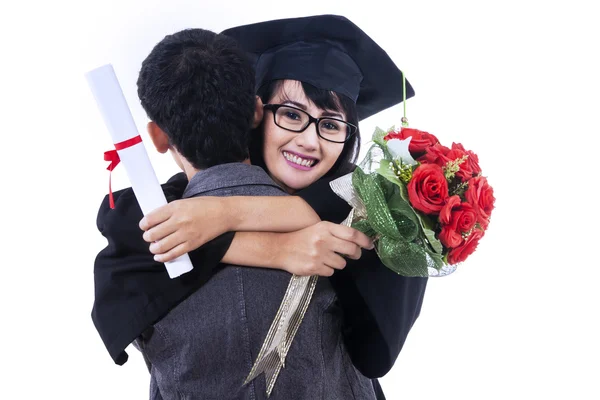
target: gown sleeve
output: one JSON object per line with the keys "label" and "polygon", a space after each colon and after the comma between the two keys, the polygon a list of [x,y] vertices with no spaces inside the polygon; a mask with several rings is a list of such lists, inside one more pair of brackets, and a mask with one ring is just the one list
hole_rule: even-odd
{"label": "gown sleeve", "polygon": [[[344,322],[343,331],[344,341],[354,365],[362,374],[370,378],[382,377],[392,368],[401,350],[409,332],[420,313],[427,282],[427,278],[401,276],[388,269],[379,259],[374,250],[363,250],[363,256],[358,260],[348,260],[346,268],[335,273],[330,279],[335,290],[344,313]],[[333,192],[328,185],[333,178],[318,181],[309,187],[297,193],[301,197],[315,210],[322,220],[340,223],[345,219],[350,211],[350,206]]]}
{"label": "gown sleeve", "polygon": [[[108,195],[104,198],[97,216],[97,228],[108,241],[108,245],[97,254],[94,264],[94,275],[95,297],[91,315],[95,326],[106,348],[116,364],[123,365],[128,357],[125,348],[146,329],[165,315],[175,306],[196,290],[210,278],[228,249],[233,239],[234,232],[226,233],[203,246],[189,253],[194,269],[178,278],[170,279],[164,265],[155,261],[147,243],[143,239],[139,224],[143,214],[132,189],[128,188],[114,193],[115,209],[109,208]],[[181,198],[188,181],[184,174],[177,174],[161,187],[168,201]]]}

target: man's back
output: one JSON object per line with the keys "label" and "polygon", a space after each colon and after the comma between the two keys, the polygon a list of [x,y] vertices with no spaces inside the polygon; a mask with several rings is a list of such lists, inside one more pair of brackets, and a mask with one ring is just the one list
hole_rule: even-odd
{"label": "man's back", "polygon": [[[152,366],[153,376],[163,399],[261,399],[265,397],[265,378],[260,376],[244,387],[244,382],[258,353],[287,288],[291,275],[284,271],[250,267],[223,265],[206,284],[173,309],[167,316],[153,326],[154,334],[140,345]],[[363,377],[355,370],[344,349],[341,336],[341,314],[335,301],[336,297],[328,279],[320,279],[303,322],[300,327],[270,399],[371,399],[372,386],[369,380]],[[194,175],[183,196],[286,195],[259,167],[236,163],[213,167]]]}

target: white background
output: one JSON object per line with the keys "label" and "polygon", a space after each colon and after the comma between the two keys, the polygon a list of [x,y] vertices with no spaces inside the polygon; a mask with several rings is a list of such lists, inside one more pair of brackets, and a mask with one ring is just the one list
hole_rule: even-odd
{"label": "white background", "polygon": [[[430,280],[422,311],[393,370],[381,381],[388,399],[600,399],[597,381],[600,353],[598,319],[599,293],[597,163],[598,158],[600,67],[597,56],[600,25],[591,1],[398,1],[388,4],[381,1],[211,1],[108,0],[95,2],[37,1],[1,6],[0,36],[1,220],[0,337],[0,399],[147,399],[148,375],[138,352],[130,347],[130,361],[121,367],[113,364],[89,318],[93,299],[93,259],[106,243],[95,227],[96,211],[107,190],[108,176],[102,152],[111,148],[110,140],[82,74],[109,61],[113,64],[143,138],[146,119],[136,98],[135,80],[142,60],[161,38],[182,28],[199,27],[219,31],[231,26],[269,19],[327,13],[344,14],[371,35],[405,71],[418,95],[407,103],[410,126],[434,133],[445,145],[457,140],[476,152],[498,198],[490,227],[477,252],[452,276]],[[403,110],[397,106],[361,123],[363,137],[368,138],[376,124],[385,128],[399,122]],[[164,181],[178,170],[168,155],[160,155],[145,141],[160,181]],[[113,174],[113,189],[129,186],[123,168]]]}

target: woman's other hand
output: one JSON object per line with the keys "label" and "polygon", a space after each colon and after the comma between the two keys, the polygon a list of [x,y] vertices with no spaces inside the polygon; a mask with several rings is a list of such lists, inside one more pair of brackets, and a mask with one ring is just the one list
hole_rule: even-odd
{"label": "woman's other hand", "polygon": [[164,262],[170,261],[188,252],[198,248],[209,241],[228,231],[233,230],[229,227],[231,221],[230,214],[225,210],[226,206],[223,198],[215,197],[195,197],[171,202],[147,214],[140,222],[139,226],[144,232],[143,236],[144,240],[150,243],[150,250],[155,256],[155,261]]}
{"label": "woman's other hand", "polygon": [[343,269],[347,264],[343,256],[355,259],[361,258],[362,248],[369,249],[373,248],[372,240],[360,231],[343,225],[324,221],[295,232],[280,234],[278,242],[279,248],[277,262],[284,269],[290,273],[305,276],[316,275],[329,277],[337,270]]}

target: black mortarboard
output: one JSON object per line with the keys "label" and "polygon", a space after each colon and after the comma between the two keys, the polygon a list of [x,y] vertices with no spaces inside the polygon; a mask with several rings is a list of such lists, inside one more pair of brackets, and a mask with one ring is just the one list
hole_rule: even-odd
{"label": "black mortarboard", "polygon": [[[380,111],[402,102],[402,73],[383,49],[358,27],[345,17],[333,15],[315,16],[276,20],[235,27],[221,32],[237,40],[240,45],[254,57],[256,70],[257,88],[272,80],[283,79],[291,79],[308,83],[321,89],[330,90],[346,95],[356,102],[359,120],[364,119]],[[411,97],[415,94],[412,86],[406,81],[406,99]]]}

